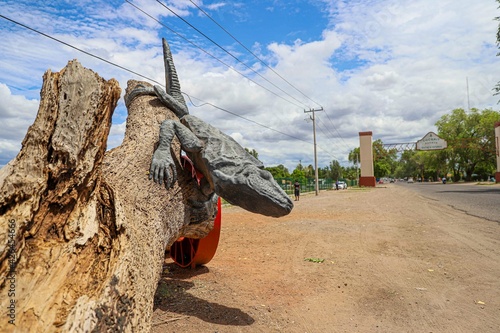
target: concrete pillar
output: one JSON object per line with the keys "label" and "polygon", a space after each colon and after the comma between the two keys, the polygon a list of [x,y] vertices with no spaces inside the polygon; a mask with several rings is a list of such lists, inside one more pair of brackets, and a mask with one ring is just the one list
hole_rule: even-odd
{"label": "concrete pillar", "polygon": [[360,144],[360,155],[361,173],[359,181],[359,186],[367,186],[376,187],[376,180],[374,176],[373,154],[372,137],[372,131],[366,132],[359,132]]}
{"label": "concrete pillar", "polygon": [[495,125],[495,132],[496,152],[496,165],[497,165],[495,177],[496,183],[500,183],[500,122],[496,122]]}

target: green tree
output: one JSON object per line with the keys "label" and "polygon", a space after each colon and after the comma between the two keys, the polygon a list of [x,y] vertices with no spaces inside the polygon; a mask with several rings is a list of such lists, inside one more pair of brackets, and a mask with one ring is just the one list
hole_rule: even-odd
{"label": "green tree", "polygon": [[264,169],[270,172],[274,178],[286,178],[290,177],[290,175],[289,171],[284,165],[280,164],[280,165],[272,167],[265,167]]}
{"label": "green tree", "polygon": [[373,142],[374,166],[374,176],[378,178],[392,175],[396,168],[397,162],[397,149],[392,149],[388,150],[384,148],[383,143],[381,139],[378,139]]}
{"label": "green tree", "polygon": [[340,164],[337,160],[334,160],[330,162],[329,167],[329,173],[332,179],[337,180],[335,179],[342,178],[343,174],[343,169]]}
{"label": "green tree", "polygon": [[[415,173],[412,174],[413,177],[421,178],[423,182],[425,179],[434,178],[440,177],[440,167],[438,161],[437,155],[435,151],[416,151],[411,158],[411,162],[414,166]],[[446,173],[442,175],[445,176]]]}
{"label": "green tree", "polygon": [[315,170],[313,166],[311,165],[310,165],[303,169],[303,170],[307,178],[315,178]]}
{"label": "green tree", "polygon": [[489,109],[481,111],[473,108],[470,112],[466,112],[462,109],[455,109],[449,114],[444,115],[435,123],[438,130],[438,135],[447,141],[448,147],[446,150],[446,159],[448,163],[448,169],[452,171],[454,181],[458,181],[463,174],[469,182],[477,167],[481,166],[481,170],[488,169],[494,170],[495,166],[495,150],[494,131],[493,127],[495,122],[500,120],[500,113]]}
{"label": "green tree", "polygon": [[494,124],[500,121],[500,112],[490,109],[486,109],[481,112],[478,128],[479,136],[479,145],[483,154],[481,159],[476,165],[475,174],[487,174],[485,178],[489,178],[489,176],[494,174],[496,170],[496,144],[495,139]]}
{"label": "green tree", "polygon": [[[396,169],[397,165],[397,149],[392,149],[388,150],[384,148],[383,141],[379,139],[372,142],[373,152],[374,176],[378,178],[393,175]],[[360,147],[355,148],[349,153],[348,160],[353,163],[359,165],[360,151]]]}
{"label": "green tree", "polygon": [[303,170],[296,169],[292,172],[291,177],[292,179],[301,182],[301,183],[306,181],[306,179],[307,179]]}
{"label": "green tree", "polygon": [[258,160],[258,152],[254,149],[251,150],[247,148],[245,148],[245,151],[254,157]]}
{"label": "green tree", "polygon": [[[497,31],[496,38],[497,47],[500,48],[500,23],[499,23]],[[495,94],[496,95],[500,94],[500,82],[498,82],[494,88]],[[500,22],[500,16],[498,16],[494,19]],[[496,0],[499,4],[500,4],[500,0]],[[499,53],[498,51],[497,56],[500,56],[500,52]]]}
{"label": "green tree", "polygon": [[318,167],[318,178],[323,179],[328,178],[332,178],[329,175],[329,168],[327,167]]}
{"label": "green tree", "polygon": [[359,165],[360,161],[359,162],[360,154],[360,148],[358,147],[350,151],[349,155],[348,156],[348,160],[352,163],[356,165]]}
{"label": "green tree", "polygon": [[300,182],[305,182],[306,180],[306,174],[303,167],[301,163],[300,162],[292,172],[291,177],[294,179],[292,180],[297,180]]}
{"label": "green tree", "polygon": [[412,177],[417,179],[422,178],[423,180],[431,178],[436,179],[446,174],[446,163],[441,159],[440,154],[442,155],[442,151],[425,151],[405,150],[401,155],[394,172],[394,177],[399,178]]}
{"label": "green tree", "polygon": [[413,157],[417,152],[413,150],[405,150],[401,155],[396,169],[393,175],[398,178],[415,177],[418,171],[418,167],[414,161]]}
{"label": "green tree", "polygon": [[358,173],[358,168],[354,166],[349,166],[351,167],[347,167],[343,168],[343,178],[350,179],[357,179]]}

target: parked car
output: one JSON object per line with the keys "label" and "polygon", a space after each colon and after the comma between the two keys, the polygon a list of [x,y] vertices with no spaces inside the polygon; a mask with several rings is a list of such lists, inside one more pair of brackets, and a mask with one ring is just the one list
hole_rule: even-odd
{"label": "parked car", "polygon": [[407,183],[414,183],[414,181],[412,177],[409,177],[407,181]]}
{"label": "parked car", "polygon": [[[338,181],[338,187],[339,191],[341,189],[347,189],[347,187],[348,187],[346,182],[342,181]],[[333,189],[336,189],[336,184],[333,184]]]}

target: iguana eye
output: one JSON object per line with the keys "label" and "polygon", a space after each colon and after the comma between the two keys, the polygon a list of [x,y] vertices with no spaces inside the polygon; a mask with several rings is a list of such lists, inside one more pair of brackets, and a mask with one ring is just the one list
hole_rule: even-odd
{"label": "iguana eye", "polygon": [[265,170],[260,170],[260,174],[261,178],[263,178],[265,180],[271,180],[272,178],[272,174]]}

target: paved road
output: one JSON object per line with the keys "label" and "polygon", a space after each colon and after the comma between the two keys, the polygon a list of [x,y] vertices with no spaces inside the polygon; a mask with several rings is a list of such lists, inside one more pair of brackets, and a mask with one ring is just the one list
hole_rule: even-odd
{"label": "paved road", "polygon": [[444,184],[438,183],[420,183],[408,184],[404,182],[400,182],[393,185],[400,186],[404,186],[417,192],[423,196],[437,200],[449,205],[456,209],[462,210],[468,214],[500,223],[500,184],[490,185],[478,185],[475,183]]}

